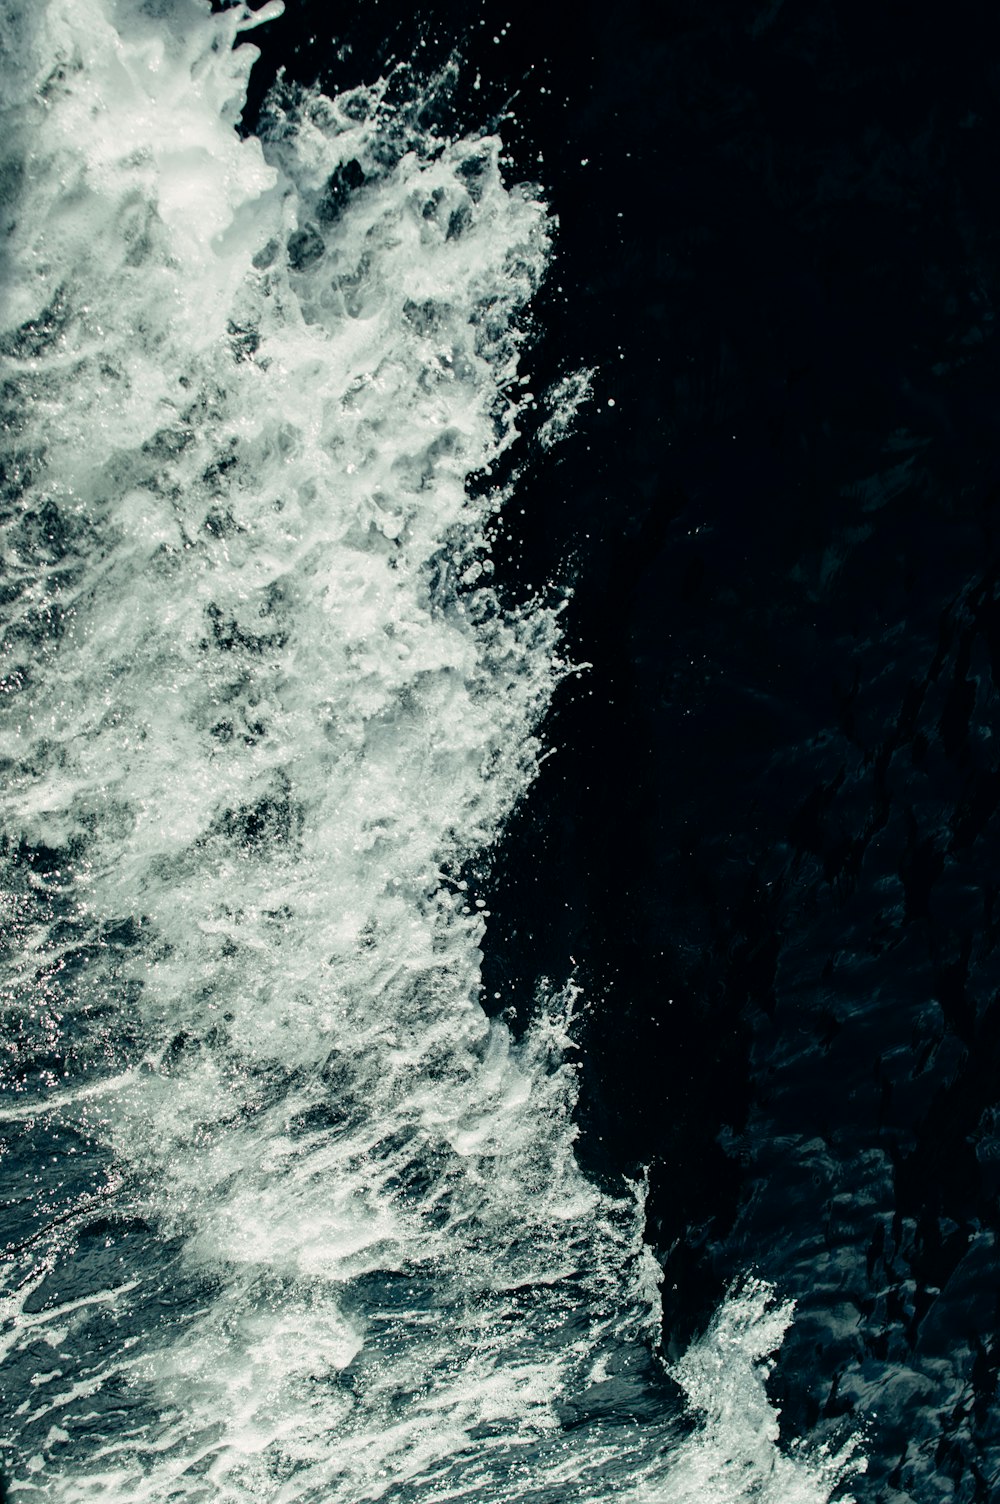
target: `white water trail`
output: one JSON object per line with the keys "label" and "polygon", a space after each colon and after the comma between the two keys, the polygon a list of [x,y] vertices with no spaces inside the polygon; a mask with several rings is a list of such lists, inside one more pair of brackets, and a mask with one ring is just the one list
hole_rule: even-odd
{"label": "white water trail", "polygon": [[553,226],[535,188],[505,185],[498,138],[438,139],[380,85],[329,100],[316,93],[274,101],[262,141],[236,135],[254,48],[232,45],[252,17],[240,6],[214,17],[203,0],[7,0],[2,6],[3,378],[2,650],[4,1099],[0,1111],[8,1173],[3,1440],[11,1500],[250,1501],[670,1498],[825,1500],[845,1462],[781,1454],[759,1362],[781,1339],[764,1286],[740,1294],[676,1373],[704,1422],[680,1427],[657,1359],[657,1272],[641,1238],[641,1195],[599,1193],[573,1158],[575,1074],[566,1059],[574,989],[542,991],[534,1025],[520,1042],[478,1004],[483,915],[465,900],[462,864],[489,846],[538,767],[538,727],[560,675],[558,607],[537,599],[505,610],[490,589],[489,529],[501,500],[469,485],[515,442],[523,311],[546,270]]}

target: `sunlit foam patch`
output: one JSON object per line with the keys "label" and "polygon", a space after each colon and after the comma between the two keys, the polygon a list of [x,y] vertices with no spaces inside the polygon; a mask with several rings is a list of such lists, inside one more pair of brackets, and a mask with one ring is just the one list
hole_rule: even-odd
{"label": "sunlit foam patch", "polygon": [[866,1470],[856,1437],[846,1437],[839,1449],[826,1446],[783,1449],[779,1444],[779,1417],[767,1394],[766,1382],[794,1314],[793,1302],[780,1300],[769,1283],[751,1276],[732,1289],[704,1332],[670,1371],[685,1394],[696,1421],[696,1429],[672,1461],[662,1494],[652,1485],[642,1491],[642,1499],[669,1499],[672,1504],[685,1504],[689,1500],[711,1500],[713,1504],[732,1504],[751,1499],[777,1504],[823,1504],[836,1486],[839,1498],[850,1500],[842,1485]]}

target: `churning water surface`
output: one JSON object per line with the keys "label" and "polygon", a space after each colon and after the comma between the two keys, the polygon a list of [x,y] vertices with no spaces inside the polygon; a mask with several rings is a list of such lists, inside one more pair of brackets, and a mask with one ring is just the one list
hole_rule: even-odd
{"label": "churning water surface", "polygon": [[749,1280],[669,1374],[658,1356],[658,1269],[642,1242],[642,1187],[609,1194],[586,1181],[573,1158],[572,978],[542,984],[522,1038],[480,1007],[480,944],[489,915],[467,896],[462,867],[490,844],[539,767],[541,722],[560,676],[559,591],[510,607],[491,590],[490,540],[510,495],[487,478],[517,438],[519,404],[547,401],[555,443],[586,378],[533,398],[518,375],[526,310],[551,258],[552,225],[538,187],[506,182],[498,138],[443,139],[421,122],[421,95],[380,83],[333,98],[287,90],[271,99],[259,140],[236,132],[255,50],[236,37],[281,6],[211,12],[208,0],[4,0],[2,19],[3,372],[2,891],[3,1467],[11,1500],[247,1501],[480,1500],[824,1501],[854,1463],[782,1448],[763,1381],[791,1313],[762,1281]]}

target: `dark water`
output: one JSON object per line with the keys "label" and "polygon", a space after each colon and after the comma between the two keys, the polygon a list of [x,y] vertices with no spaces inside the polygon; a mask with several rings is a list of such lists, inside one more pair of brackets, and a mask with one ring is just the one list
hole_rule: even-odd
{"label": "dark water", "polygon": [[[1000,48],[978,7],[957,5],[938,15],[854,3],[579,5],[567,16],[526,4],[400,8],[301,1],[260,31],[245,130],[277,73],[339,93],[412,58],[421,77],[460,57],[454,84],[424,105],[431,125],[449,133],[500,127],[508,181],[538,179],[559,222],[556,262],[534,300],[525,368],[538,392],[582,366],[594,368],[593,395],[564,444],[546,451],[526,432],[525,477],[492,542],[501,598],[515,602],[568,581],[574,591],[562,621],[571,657],[590,667],[559,685],[542,735],[551,755],[487,853],[466,854],[463,878],[490,909],[481,965],[483,1005],[525,1030],[540,977],[578,979],[587,1003],[575,1026],[580,1164],[608,1192],[648,1168],[645,1236],[664,1272],[662,1352],[676,1360],[708,1325],[730,1283],[755,1270],[797,1308],[768,1385],[786,1447],[860,1435],[869,1469],[843,1486],[863,1501],[990,1501],[998,1487],[1000,1056],[997,689],[1000,684],[1000,377],[993,306],[1000,293],[1000,204],[993,182],[1000,100]],[[562,1414],[595,1444],[593,1473],[526,1470],[519,1498],[671,1498],[670,1478],[629,1494],[620,1459],[673,1437],[677,1397],[634,1334]],[[64,1201],[55,1169],[49,1213],[116,1194],[94,1145],[55,1125],[30,1164],[55,1165],[74,1147],[81,1168]],[[117,1232],[191,1308],[209,1298],[169,1272],[177,1252],[138,1217]],[[354,1298],[384,1319],[399,1300],[390,1276],[366,1272]],[[359,1394],[395,1352],[391,1329],[353,1381]],[[527,1313],[540,1287],[534,1266],[511,1310]],[[150,1330],[163,1320],[152,1295],[143,1307]],[[409,1291],[416,1323],[434,1304]],[[92,1266],[82,1294],[112,1280]]]}
{"label": "dark water", "polygon": [[[754,1263],[800,1303],[773,1385],[788,1434],[826,1434],[848,1417],[868,1424],[866,1499],[990,1499],[997,1486],[999,1073],[997,688],[1000,683],[998,258],[1000,206],[994,186],[1000,50],[979,6],[937,11],[843,3],[580,5],[564,20],[527,6],[485,6],[469,27],[485,90],[518,86],[516,150],[536,151],[560,222],[558,291],[549,289],[535,362],[546,373],[581,357],[599,369],[583,432],[539,474],[506,578],[536,583],[567,567],[577,583],[569,631],[592,671],[562,689],[548,731],[558,750],[508,831],[494,865],[486,995],[577,961],[595,1005],[587,1017],[580,1113],[585,1161],[595,1172],[651,1164],[650,1234],[666,1269],[665,1332],[676,1345],[701,1325],[727,1278]],[[344,66],[412,47],[415,22],[378,8],[338,25],[357,47]],[[306,75],[322,65],[322,5],[301,20],[320,40],[282,56]],[[448,45],[460,11],[422,11],[431,44]]]}

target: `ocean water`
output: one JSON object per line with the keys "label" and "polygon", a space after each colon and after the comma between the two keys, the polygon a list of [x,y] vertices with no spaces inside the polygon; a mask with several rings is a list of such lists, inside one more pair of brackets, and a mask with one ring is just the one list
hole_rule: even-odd
{"label": "ocean water", "polygon": [[436,135],[428,105],[447,80],[404,74],[338,95],[278,86],[253,137],[237,131],[256,50],[240,34],[281,14],[280,3],[212,12],[206,0],[6,0],[0,8],[3,370],[2,821],[2,1462],[6,1498],[21,1501],[629,1500],[803,1503],[848,1496],[864,1441],[846,1434],[839,1452],[785,1445],[765,1386],[794,1310],[761,1269],[750,1269],[683,1355],[661,1353],[660,1267],[643,1241],[643,1182],[597,1187],[576,1164],[574,1015],[587,1002],[572,974],[546,979],[517,1003],[527,1030],[483,1007],[480,965],[490,909],[462,874],[496,841],[547,754],[545,714],[560,680],[580,670],[560,648],[572,594],[560,579],[517,603],[492,588],[491,548],[532,500],[532,465],[518,453],[520,415],[543,412],[542,442],[559,444],[586,418],[587,369],[533,394],[520,369],[533,300],[559,250],[543,187],[511,181],[498,135]]}

